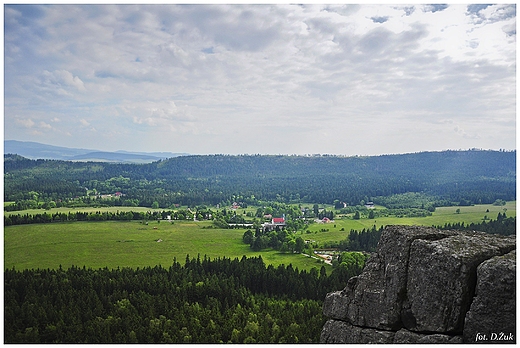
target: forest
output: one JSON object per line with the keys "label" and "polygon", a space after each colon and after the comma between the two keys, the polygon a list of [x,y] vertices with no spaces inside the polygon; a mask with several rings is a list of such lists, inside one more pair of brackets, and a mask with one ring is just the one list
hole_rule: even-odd
{"label": "forest", "polygon": [[360,273],[367,257],[345,253],[343,262],[328,276],[323,266],[320,271],[314,268],[309,272],[288,266],[266,267],[261,257],[236,259],[222,258],[212,260],[186,257],[184,266],[175,260],[168,269],[160,266],[137,269],[94,269],[74,267],[67,269],[6,270],[4,274],[4,343],[317,343],[325,320],[322,314],[322,302],[327,292],[344,288],[348,279]]}
{"label": "forest", "polygon": [[398,194],[419,193],[428,197],[430,206],[479,204],[492,203],[497,199],[514,200],[516,196],[516,152],[469,150],[463,151],[425,152],[409,154],[362,157],[243,155],[238,156],[218,155],[176,157],[147,164],[122,164],[91,162],[77,162],[50,160],[30,160],[17,155],[9,154],[4,156],[4,201],[15,203],[3,209],[20,210],[40,207],[109,206],[133,206],[169,208],[179,205],[188,206],[241,203],[259,205],[259,202],[272,201],[288,203],[330,203],[337,201],[353,206]]}

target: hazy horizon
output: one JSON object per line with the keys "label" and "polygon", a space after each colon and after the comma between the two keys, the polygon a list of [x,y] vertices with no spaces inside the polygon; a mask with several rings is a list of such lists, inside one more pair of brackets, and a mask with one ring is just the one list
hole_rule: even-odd
{"label": "hazy horizon", "polygon": [[466,149],[516,150],[516,5],[413,5],[409,6],[375,5],[4,5],[4,139],[36,142],[62,147],[135,152],[165,152],[197,154],[283,154],[292,155],[325,154],[349,156],[363,156]]}
{"label": "hazy horizon", "polygon": [[[86,148],[80,148],[56,145],[30,141],[26,141],[45,145],[75,149],[87,150],[95,152],[99,152],[144,153],[142,154],[167,153],[178,154],[184,156],[211,156],[215,155],[234,156],[254,156],[258,155],[265,156],[327,156],[350,157],[354,157],[359,156],[363,157],[393,155],[400,155],[427,152],[463,151],[499,151],[512,152],[517,150],[515,149],[494,149],[478,148],[456,149],[445,149],[439,150],[406,152],[396,153],[382,153],[369,155],[363,154],[348,154],[350,155],[342,154],[318,153],[303,153],[299,154],[291,153],[237,153],[233,154],[223,153],[182,153],[171,151],[131,151],[123,149],[119,149],[108,151],[101,149],[92,147]],[[20,141],[15,139],[6,139],[3,141]]]}

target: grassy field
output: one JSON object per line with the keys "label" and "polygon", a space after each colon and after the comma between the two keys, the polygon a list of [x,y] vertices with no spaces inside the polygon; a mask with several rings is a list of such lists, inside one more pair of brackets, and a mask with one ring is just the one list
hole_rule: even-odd
{"label": "grassy field", "polygon": [[[123,222],[115,221],[106,222],[85,222],[40,224],[9,226],[4,228],[4,267],[20,269],[41,268],[58,268],[60,264],[66,269],[72,265],[96,268],[137,267],[152,266],[160,264],[166,267],[172,263],[174,257],[183,264],[187,254],[193,257],[206,255],[211,258],[222,257],[262,256],[266,264],[290,264],[301,269],[309,269],[323,265],[315,260],[301,255],[293,254],[283,254],[276,251],[253,252],[242,240],[244,229],[233,230],[207,228],[212,225],[210,221],[198,222],[188,221],[171,223],[164,221],[160,223],[153,222],[145,225],[138,221]],[[443,225],[448,222],[481,222],[484,216],[493,219],[506,208],[507,216],[516,216],[516,202],[508,202],[506,206],[481,205],[468,207],[446,207],[438,208],[432,216],[420,218],[398,218],[392,217],[354,220],[346,218],[327,224],[312,224],[309,229],[309,233],[297,232],[304,238],[320,242],[341,240],[346,238],[351,229],[359,230],[376,226],[397,224],[406,225]],[[137,211],[137,208],[92,208],[93,211],[112,209],[121,211],[125,209]],[[455,213],[458,208],[461,213]],[[72,210],[67,207],[66,212]]]}
{"label": "grassy field", "polygon": [[136,221],[127,222],[110,221],[106,222],[87,222],[40,224],[9,226],[4,229],[4,267],[20,269],[41,268],[58,268],[60,264],[66,268],[72,265],[96,268],[137,267],[152,266],[160,264],[167,267],[172,263],[174,257],[183,264],[187,254],[193,257],[206,255],[211,258],[222,257],[261,256],[267,264],[291,264],[301,269],[309,269],[316,266],[321,267],[315,260],[299,255],[283,254],[274,251],[264,252],[253,252],[242,240],[243,230],[237,230],[202,228],[211,226],[211,222],[176,222],[172,224],[167,222],[144,224]]}
{"label": "grassy field", "polygon": [[[411,218],[411,217],[400,218],[394,217],[387,217],[372,219],[366,219],[354,220],[350,218],[337,219],[333,222],[325,224],[312,224],[309,228],[310,233],[303,233],[302,237],[320,242],[335,240],[341,240],[347,238],[350,230],[361,230],[365,228],[371,228],[375,225],[378,228],[382,226],[395,225],[412,225],[435,226],[451,223],[464,222],[465,224],[472,223],[479,223],[483,221],[484,216],[496,220],[498,213],[504,213],[505,208],[507,217],[512,217],[516,216],[516,201],[508,202],[505,206],[479,205],[464,207],[438,207],[432,216]],[[329,230],[323,233],[322,230]],[[457,209],[461,210],[457,213]]]}

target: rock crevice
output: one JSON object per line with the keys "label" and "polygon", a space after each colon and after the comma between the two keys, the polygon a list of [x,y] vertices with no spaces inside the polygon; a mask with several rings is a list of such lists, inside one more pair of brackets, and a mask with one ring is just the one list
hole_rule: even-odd
{"label": "rock crevice", "polygon": [[389,226],[383,231],[377,250],[367,262],[362,274],[349,280],[344,290],[327,294],[322,311],[329,320],[323,328],[321,338],[322,343],[488,343],[499,343],[499,336],[511,338],[503,341],[510,343],[516,342],[516,289],[515,284],[516,278],[516,240],[514,236],[505,237],[477,232],[445,231],[433,228],[413,226]]}

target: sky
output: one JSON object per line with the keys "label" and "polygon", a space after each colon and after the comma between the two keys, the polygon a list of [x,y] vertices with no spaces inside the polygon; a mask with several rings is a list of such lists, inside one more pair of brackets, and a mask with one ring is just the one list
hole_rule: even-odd
{"label": "sky", "polygon": [[110,151],[122,150],[144,152],[164,151],[197,154],[298,154],[373,155],[477,148],[516,150],[516,5],[310,5],[117,5],[4,5],[4,139],[39,142],[52,145]]}

